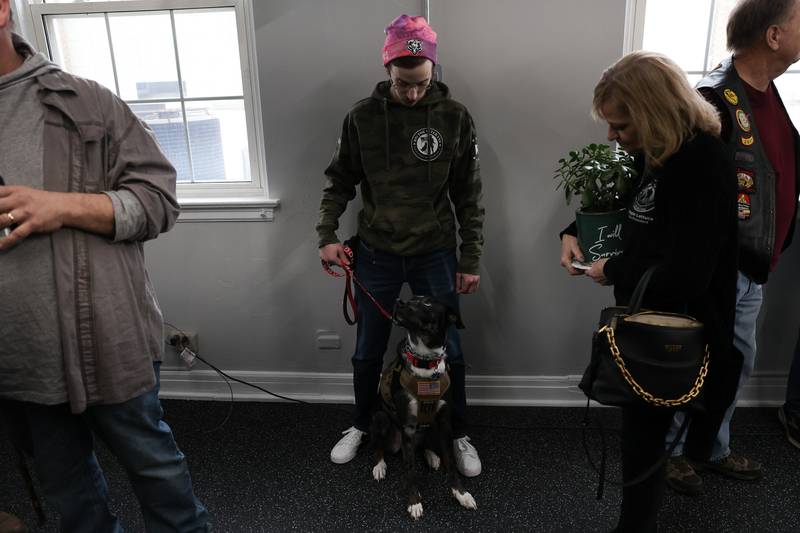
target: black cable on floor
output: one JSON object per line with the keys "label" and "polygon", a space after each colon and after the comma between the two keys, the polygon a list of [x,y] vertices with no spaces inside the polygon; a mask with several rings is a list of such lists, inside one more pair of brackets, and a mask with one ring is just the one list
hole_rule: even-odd
{"label": "black cable on floor", "polygon": [[[324,404],[314,403],[285,396],[278,394],[246,381],[230,376],[197,354],[194,354],[196,358],[218,373],[224,379],[230,390],[231,396],[229,412],[223,422],[205,433],[213,432],[222,428],[228,421],[233,411],[234,397],[232,387],[229,380],[251,387],[277,398],[296,403],[312,406],[321,405],[326,408],[344,412],[350,415],[350,411],[330,404]],[[471,423],[471,427],[491,429],[502,429],[520,431],[581,431],[583,426],[513,426],[489,424],[479,424]],[[783,435],[779,430],[775,432],[763,432],[747,433],[737,432],[736,435],[760,436],[768,436]],[[164,324],[170,327],[182,335],[187,336],[184,331],[165,320]],[[611,428],[610,432],[619,432],[619,429]]]}
{"label": "black cable on floor", "polygon": [[222,376],[225,382],[229,389],[230,393],[230,397],[229,408],[226,416],[224,420],[218,425],[214,428],[209,430],[205,430],[201,433],[206,434],[212,433],[222,428],[229,420],[233,412],[234,400],[234,395],[232,387],[229,380],[224,376]]}
{"label": "black cable on floor", "polygon": [[[199,355],[195,353],[195,358],[199,360],[219,374],[224,379],[230,390],[231,395],[229,412],[223,422],[213,429],[206,431],[208,433],[221,429],[229,420],[233,410],[234,398],[232,387],[229,380],[251,387],[272,396],[287,401],[307,405],[321,405],[327,408],[347,413],[350,417],[350,411],[330,404],[317,404],[285,396],[278,394],[256,385],[229,375]],[[183,330],[168,322],[164,321],[165,324],[182,335],[187,338],[187,334]]]}

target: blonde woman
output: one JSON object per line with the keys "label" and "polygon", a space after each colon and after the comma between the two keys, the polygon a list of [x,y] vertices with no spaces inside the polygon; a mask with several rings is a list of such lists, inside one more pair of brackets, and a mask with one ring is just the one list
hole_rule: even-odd
{"label": "blonde woman", "polygon": [[[628,204],[628,215],[623,234],[624,250],[620,256],[596,261],[585,274],[601,285],[613,285],[617,305],[626,305],[638,280],[651,265],[662,265],[652,277],[643,307],[691,314],[705,324],[712,355],[711,368],[704,391],[707,413],[693,413],[684,453],[700,458],[706,458],[725,410],[735,391],[741,357],[731,348],[736,286],[736,179],[723,143],[719,140],[720,122],[715,109],[691,88],[680,67],[663,55],[637,51],[625,56],[605,71],[594,92],[593,115],[608,123],[608,141],[615,141],[635,157],[639,178]],[[632,479],[648,469],[664,454],[664,440],[674,413],[664,408],[623,408],[622,419],[622,451],[623,479]],[[663,467],[642,483],[623,489],[622,507],[617,531],[656,531],[658,511],[665,486]],[[561,265],[572,275],[581,274],[569,264],[581,255],[571,226],[562,237]]]}

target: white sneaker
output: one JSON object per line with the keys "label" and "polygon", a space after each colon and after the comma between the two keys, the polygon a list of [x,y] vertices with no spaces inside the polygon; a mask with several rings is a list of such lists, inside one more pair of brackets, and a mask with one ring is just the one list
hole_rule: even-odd
{"label": "white sneaker", "polygon": [[482,465],[476,449],[470,442],[470,437],[466,436],[458,439],[454,439],[453,443],[454,455],[457,467],[460,473],[466,477],[473,477],[477,476],[481,473]]}
{"label": "white sneaker", "polygon": [[338,441],[331,451],[330,455],[332,462],[339,464],[343,464],[352,460],[355,456],[363,437],[366,433],[355,428],[355,427],[351,427],[342,432],[345,436]]}

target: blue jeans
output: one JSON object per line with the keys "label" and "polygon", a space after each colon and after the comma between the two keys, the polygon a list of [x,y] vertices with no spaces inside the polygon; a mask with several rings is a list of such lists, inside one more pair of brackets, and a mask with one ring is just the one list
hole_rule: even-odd
{"label": "blue jeans", "polygon": [[140,504],[147,532],[187,532],[208,531],[208,516],[201,502],[194,496],[191,479],[184,455],[177,447],[170,428],[162,419],[163,411],[158,397],[160,363],[155,363],[156,387],[151,391],[119,404],[91,406],[81,415],[72,415],[67,404],[48,406],[24,402],[7,402],[4,406],[12,434],[33,456],[34,466],[46,500],[61,516],[60,530],[68,533],[79,532],[93,533],[118,532],[123,530],[119,521],[110,509],[106,480],[94,453],[93,432],[104,441],[125,469]]}
{"label": "blue jeans", "polygon": [[[424,295],[436,297],[459,313],[459,300],[455,289],[457,262],[455,250],[443,250],[416,256],[400,256],[372,249],[361,240],[356,253],[355,274],[386,311],[391,311],[404,283],[408,283],[414,295]],[[359,288],[355,287],[359,318],[355,353],[352,358],[356,408],[354,426],[361,431],[369,431],[372,413],[378,399],[377,392],[385,354],[392,327],[391,322],[381,314],[373,302]],[[455,437],[463,436],[465,429],[465,413],[466,409],[464,361],[458,331],[453,324],[447,332],[447,362],[451,368],[451,383],[453,402],[453,428]]]}
{"label": "blue jeans", "polygon": [[785,407],[786,411],[800,417],[800,335],[798,335],[798,340],[796,345],[787,383]]}
{"label": "blue jeans", "polygon": [[[709,460],[716,461],[724,458],[730,455],[730,423],[738,400],[745,384],[751,375],[754,368],[756,353],[756,324],[763,300],[762,286],[754,282],[739,271],[737,283],[736,303],[733,345],[743,354],[743,362],[736,393],[734,400],[726,411],[713,445]],[[667,446],[674,439],[685,416],[683,412],[678,412],[675,416],[667,438]],[[684,438],[674,451],[673,456],[682,454],[686,432]]]}

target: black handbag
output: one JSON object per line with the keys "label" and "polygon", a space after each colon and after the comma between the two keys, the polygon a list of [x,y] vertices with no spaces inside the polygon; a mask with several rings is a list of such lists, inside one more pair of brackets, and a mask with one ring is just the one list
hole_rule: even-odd
{"label": "black handbag", "polygon": [[664,408],[677,408],[693,402],[694,406],[704,384],[710,357],[702,323],[688,315],[645,310],[641,309],[642,300],[650,279],[658,266],[653,266],[646,271],[635,288],[628,307],[610,307],[602,310],[598,329],[593,336],[591,360],[579,384],[586,396],[604,405],[630,407],[649,405]]}

